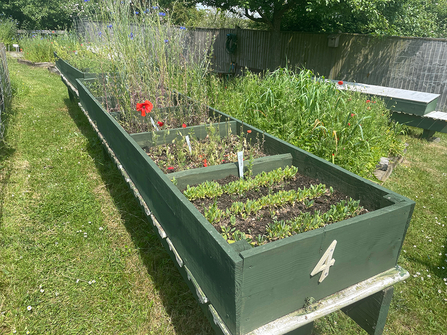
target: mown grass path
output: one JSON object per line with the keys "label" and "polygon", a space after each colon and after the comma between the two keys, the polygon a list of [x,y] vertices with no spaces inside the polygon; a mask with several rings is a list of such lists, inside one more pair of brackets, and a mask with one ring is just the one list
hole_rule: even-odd
{"label": "mown grass path", "polygon": [[56,334],[210,334],[210,327],[188,288],[153,232],[151,226],[115,166],[104,152],[100,143],[85,117],[76,104],[70,103],[66,88],[58,76],[43,69],[26,67],[9,58],[10,74],[16,90],[12,111],[8,116],[6,139],[0,150],[0,334]]}
{"label": "mown grass path", "polygon": [[[27,67],[9,59],[10,72],[16,92],[12,110],[8,115],[5,143],[0,144],[0,334],[98,334],[212,334],[210,327],[193,296],[154,234],[152,228],[117,169],[104,152],[95,134],[77,105],[70,103],[66,89],[59,77],[43,69]],[[442,133],[440,143],[429,143],[416,138],[420,131],[416,130],[404,138],[410,144],[404,163],[395,170],[385,186],[416,201],[416,207],[399,263],[412,275],[405,283],[397,284],[384,334],[447,334],[447,154],[447,136]],[[317,322],[315,334],[366,334],[359,327],[340,313],[335,313]]]}

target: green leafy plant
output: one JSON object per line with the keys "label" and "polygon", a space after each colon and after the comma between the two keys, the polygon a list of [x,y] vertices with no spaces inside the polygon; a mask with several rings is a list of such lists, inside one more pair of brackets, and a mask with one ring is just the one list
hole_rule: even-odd
{"label": "green leafy plant", "polygon": [[11,18],[6,16],[4,13],[0,13],[0,42],[4,44],[7,49],[12,47],[12,43],[17,43],[17,21]]}
{"label": "green leafy plant", "polygon": [[400,126],[389,123],[389,113],[382,101],[378,100],[371,101],[358,93],[338,90],[336,84],[315,78],[311,71],[304,69],[293,71],[286,68],[282,68],[270,73],[266,73],[262,76],[247,71],[244,77],[238,77],[224,85],[219,79],[211,78],[211,100],[214,107],[260,129],[364,177],[372,177],[372,173],[381,156],[396,155],[403,153],[404,144],[397,136],[401,130]]}

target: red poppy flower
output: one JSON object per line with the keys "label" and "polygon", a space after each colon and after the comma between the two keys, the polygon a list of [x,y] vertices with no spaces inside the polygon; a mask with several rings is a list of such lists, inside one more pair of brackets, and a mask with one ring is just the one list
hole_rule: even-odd
{"label": "red poppy flower", "polygon": [[251,133],[253,131],[251,130],[247,130],[247,133]]}
{"label": "red poppy flower", "polygon": [[167,170],[171,170],[170,171],[174,170],[174,167],[168,167]]}
{"label": "red poppy flower", "polygon": [[352,124],[348,123],[348,127],[349,126]]}
{"label": "red poppy flower", "polygon": [[164,122],[160,121],[157,122],[157,123],[159,127],[163,127],[164,126]]}
{"label": "red poppy flower", "polygon": [[343,85],[343,81],[338,81],[338,85]]}
{"label": "red poppy flower", "polygon": [[366,103],[370,103],[371,101],[370,100],[366,100]]}
{"label": "red poppy flower", "polygon": [[373,101],[374,105],[376,102],[377,101]]}
{"label": "red poppy flower", "polygon": [[351,113],[351,117],[354,117],[356,115],[353,113]]}
{"label": "red poppy flower", "polygon": [[150,113],[153,108],[153,104],[150,101],[146,100],[145,102],[141,103],[137,103],[136,106],[136,110],[141,112],[141,116],[145,117],[146,115],[146,113]]}
{"label": "red poppy flower", "polygon": [[187,126],[184,122],[182,125],[182,128],[186,128]]}
{"label": "red poppy flower", "polygon": [[206,159],[204,159],[204,163],[203,166],[206,167],[208,166],[207,163]]}
{"label": "red poppy flower", "polygon": [[334,152],[333,154],[332,152],[332,156],[335,156]]}

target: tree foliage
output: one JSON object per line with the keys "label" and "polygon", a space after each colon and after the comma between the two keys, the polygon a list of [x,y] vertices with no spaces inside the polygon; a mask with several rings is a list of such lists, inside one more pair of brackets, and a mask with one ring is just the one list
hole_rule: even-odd
{"label": "tree foliage", "polygon": [[256,0],[205,0],[200,2],[205,5],[231,11],[235,13],[239,13],[242,11],[243,15],[249,19],[257,23],[265,26],[269,30],[279,32],[281,27],[281,20],[286,13],[298,6],[303,6],[308,2],[305,0],[291,0],[287,1],[279,0],[272,1]]}
{"label": "tree foliage", "polygon": [[291,30],[311,32],[333,32],[407,36],[430,37],[439,37],[444,36],[446,11],[445,3],[436,3],[428,1],[414,0],[323,0],[310,2],[304,7],[297,7],[292,11],[288,12],[284,18],[282,28],[286,30]]}
{"label": "tree foliage", "polygon": [[296,0],[284,1],[278,0],[271,2],[260,0],[205,0],[200,2],[206,5],[236,12],[242,12],[249,19],[258,24],[259,28],[273,31],[286,30],[292,30],[310,32],[334,32],[429,37],[440,37],[445,36],[447,13],[447,0],[308,0]]}
{"label": "tree foliage", "polygon": [[[72,17],[76,12],[79,5],[76,6],[76,2],[73,0],[47,0],[43,1],[39,0],[2,0],[0,3],[0,13],[4,13],[6,16],[11,17],[17,20],[19,28],[26,29],[62,29],[70,27],[72,22]],[[79,2],[83,2],[85,0],[79,0]]]}

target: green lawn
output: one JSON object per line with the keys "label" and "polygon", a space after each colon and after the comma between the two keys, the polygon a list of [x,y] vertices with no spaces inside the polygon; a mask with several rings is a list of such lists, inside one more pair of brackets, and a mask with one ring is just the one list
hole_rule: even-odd
{"label": "green lawn", "polygon": [[[157,238],[145,216],[117,168],[108,157],[80,109],[69,101],[66,89],[59,77],[44,69],[27,67],[9,58],[10,73],[16,93],[11,111],[8,115],[5,142],[0,144],[0,334],[100,334],[213,334],[208,320],[203,316],[199,306]],[[396,285],[385,334],[447,334],[447,136],[442,134],[439,144],[418,139],[419,130],[413,130],[405,138],[409,146],[404,162],[393,173],[384,186],[417,202],[399,264],[412,274],[406,282]],[[316,334],[367,334],[339,312],[317,321]]]}

